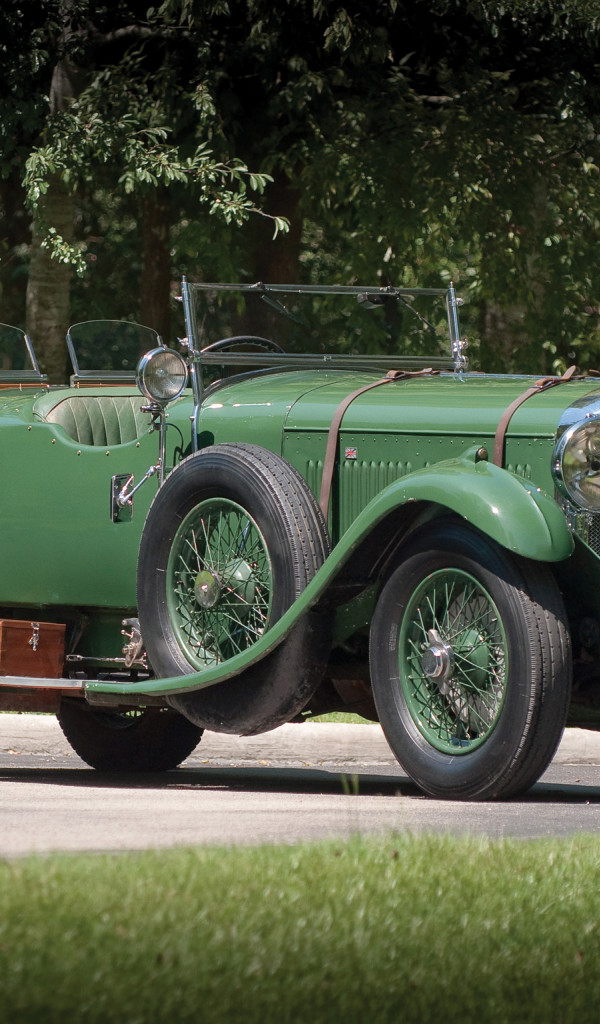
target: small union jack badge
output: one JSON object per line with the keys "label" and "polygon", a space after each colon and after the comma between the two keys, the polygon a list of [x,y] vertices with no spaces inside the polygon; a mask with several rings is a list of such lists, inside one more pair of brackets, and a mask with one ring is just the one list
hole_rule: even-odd
{"label": "small union jack badge", "polygon": [[346,460],[357,460],[357,447],[346,447],[344,454]]}

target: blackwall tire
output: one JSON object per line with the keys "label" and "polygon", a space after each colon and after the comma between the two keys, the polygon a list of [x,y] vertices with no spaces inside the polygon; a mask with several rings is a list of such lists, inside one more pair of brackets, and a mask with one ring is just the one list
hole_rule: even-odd
{"label": "blackwall tire", "polygon": [[171,770],[175,768],[191,754],[200,740],[203,731],[174,710],[153,708],[126,712],[93,708],[80,699],[64,699],[61,704],[57,717],[63,733],[77,754],[90,766],[101,771],[146,772]]}
{"label": "blackwall tire", "polygon": [[370,645],[371,676],[376,706],[387,740],[403,768],[426,793],[439,798],[480,800],[511,797],[526,790],[538,779],[553,757],[565,724],[571,685],[571,657],[565,610],[555,580],[546,566],[516,557],[472,529],[453,521],[429,527],[414,537],[380,595],[372,621]]}
{"label": "blackwall tire", "polygon": [[[328,532],[315,499],[300,475],[283,458],[257,446],[232,443],[209,447],[183,461],[168,477],[151,506],[143,532],[138,567],[138,616],[149,660],[156,675],[166,677],[184,674],[227,660],[240,651],[248,649],[284,613],[311,580],[329,552]],[[326,619],[312,611],[306,614],[277,649],[240,676],[204,690],[170,695],[167,702],[198,725],[215,731],[244,734],[267,731],[293,718],[312,696],[326,665],[329,639]]]}

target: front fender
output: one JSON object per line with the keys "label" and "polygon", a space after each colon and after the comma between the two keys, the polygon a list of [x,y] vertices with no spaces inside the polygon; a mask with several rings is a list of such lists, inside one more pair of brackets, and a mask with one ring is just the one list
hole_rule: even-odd
{"label": "front fender", "polygon": [[418,471],[394,482],[378,494],[357,517],[303,592],[286,612],[252,647],[221,664],[184,676],[133,683],[90,680],[84,686],[91,702],[94,692],[139,695],[143,693],[164,695],[207,687],[236,676],[263,658],[278,645],[304,615],[309,614],[358,548],[380,523],[401,506],[414,502],[433,505],[457,513],[501,545],[519,555],[542,561],[561,561],[572,553],[573,541],[562,512],[554,499],[527,481],[485,461],[476,462],[472,453]]}
{"label": "front fender", "polygon": [[476,462],[473,456],[466,455],[425,468],[395,482],[379,494],[364,510],[373,521],[380,520],[393,509],[410,501],[420,501],[436,504],[459,515],[502,546],[519,555],[541,561],[560,561],[570,556],[573,550],[573,540],[563,512],[553,498],[526,480],[486,461]]}

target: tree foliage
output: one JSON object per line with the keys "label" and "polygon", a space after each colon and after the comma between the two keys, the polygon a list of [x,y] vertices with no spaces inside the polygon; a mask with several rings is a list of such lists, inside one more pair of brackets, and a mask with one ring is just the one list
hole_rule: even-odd
{"label": "tree foliage", "polygon": [[[49,219],[45,236],[56,257],[89,268],[72,289],[71,306],[83,315],[140,314],[131,304],[132,274],[147,282],[160,279],[164,305],[170,281],[183,271],[207,279],[236,278],[437,285],[452,278],[468,301],[464,316],[485,368],[552,370],[578,360],[583,366],[600,362],[599,287],[595,266],[600,240],[599,178],[600,95],[596,72],[600,56],[600,0],[281,0],[166,0],[153,6],[130,0],[93,5],[86,0],[42,0],[30,22],[33,41],[25,54],[14,45],[24,28],[23,5],[15,1],[10,41],[3,46],[9,72],[2,96],[0,127],[6,145],[0,165],[6,182],[21,174],[32,205],[42,204],[58,180],[75,200],[73,238],[64,238]],[[72,95],[61,109],[51,110],[52,80],[60,66],[71,72]],[[158,318],[148,283],[141,305]]]}
{"label": "tree foliage", "polygon": [[[600,223],[597,197],[599,95],[596,76],[600,6],[597,2],[434,0],[356,2],[343,6],[333,2],[271,4],[265,0],[235,0],[207,5],[187,0],[166,0],[160,11],[200,38],[206,69],[202,87],[205,106],[248,162],[260,159],[287,195],[287,212],[296,231],[296,257],[304,274],[312,279],[391,281],[397,284],[438,284],[453,277],[469,300],[469,330],[481,341],[482,359],[488,367],[557,368],[576,358],[588,363],[599,343],[597,286],[593,270]],[[263,264],[278,267],[272,249],[248,235],[243,262],[263,278]],[[292,236],[280,241],[281,250],[290,249]]]}

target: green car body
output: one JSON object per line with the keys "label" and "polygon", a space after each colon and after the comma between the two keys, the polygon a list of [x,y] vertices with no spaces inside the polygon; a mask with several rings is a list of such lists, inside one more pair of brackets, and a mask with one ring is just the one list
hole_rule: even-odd
{"label": "green car body", "polygon": [[[451,355],[382,357],[282,354],[277,342],[249,330],[203,348],[196,301],[234,287],[183,284],[187,357],[170,354],[169,374],[152,363],[144,411],[134,382],[74,380],[68,389],[0,375],[0,409],[4,487],[1,494],[0,618],[65,624],[65,660],[60,678],[5,675],[0,681],[1,706],[54,709],[73,747],[98,768],[170,768],[181,762],[206,729],[250,734],[342,707],[381,721],[393,751],[414,781],[434,796],[477,799],[510,796],[531,786],[548,765],[567,720],[596,729],[600,638],[600,483],[599,381],[576,374],[544,379],[468,372],[452,288],[445,296]],[[400,290],[323,289],[314,293],[377,302],[412,303],[414,296]],[[239,285],[281,309],[310,288]],[[171,392],[163,382],[181,374]]]}

